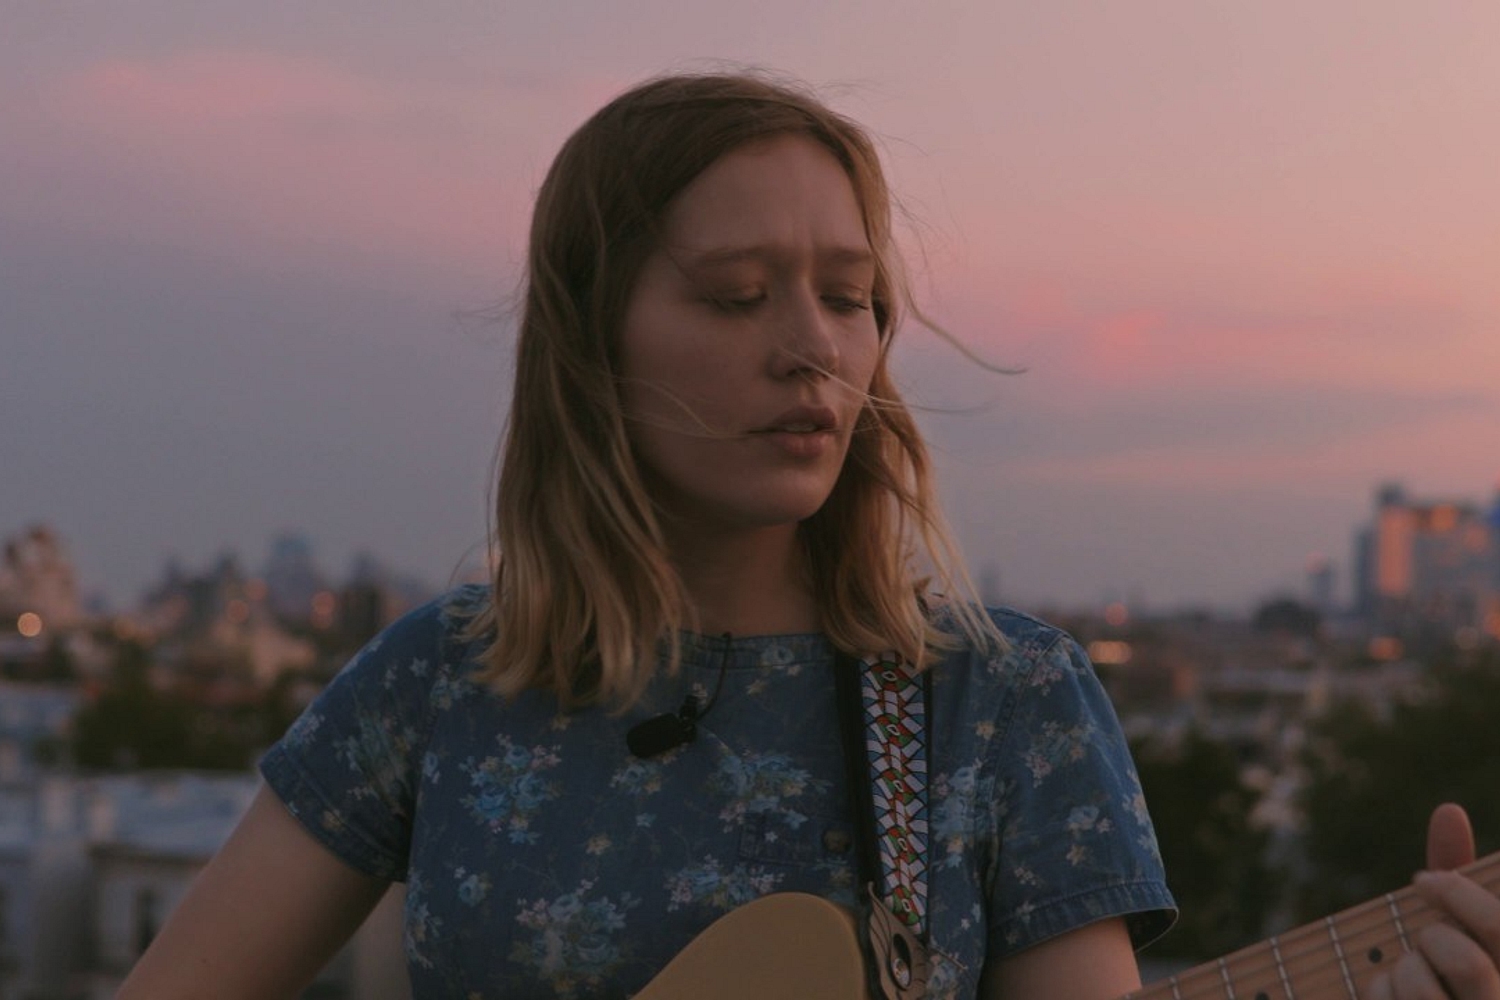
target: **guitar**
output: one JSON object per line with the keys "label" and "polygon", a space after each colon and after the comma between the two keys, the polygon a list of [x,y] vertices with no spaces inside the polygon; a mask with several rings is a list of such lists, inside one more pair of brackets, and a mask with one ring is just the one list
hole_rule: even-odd
{"label": "guitar", "polygon": [[[735,910],[711,925],[657,975],[636,1000],[753,1000],[811,997],[820,1000],[867,1000],[863,960],[850,913],[821,897],[797,893],[770,894]],[[1131,992],[1120,1000],[1362,1000],[1373,975],[1410,949],[1416,933],[1442,918],[1409,886]],[[1500,895],[1500,855],[1497,851],[1458,870],[1489,890]]]}
{"label": "guitar", "polygon": [[864,961],[856,933],[856,920],[846,909],[815,895],[789,892],[766,895],[730,912],[707,928],[677,955],[633,1000],[794,1000],[805,997],[820,1000],[870,1000],[865,986]]}
{"label": "guitar", "polygon": [[[1370,979],[1382,968],[1389,968],[1402,953],[1412,950],[1417,932],[1443,918],[1411,888],[1406,887],[1240,950],[1129,994],[1125,1000],[1359,1000],[1367,996]],[[1497,851],[1458,869],[1492,893],[1500,894],[1500,855]]]}

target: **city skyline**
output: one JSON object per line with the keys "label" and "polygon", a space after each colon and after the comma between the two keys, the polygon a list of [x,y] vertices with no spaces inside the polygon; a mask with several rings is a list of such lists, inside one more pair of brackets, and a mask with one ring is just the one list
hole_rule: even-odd
{"label": "city skyline", "polygon": [[[86,605],[117,613],[139,608],[153,592],[181,578],[206,577],[220,572],[227,559],[243,578],[268,581],[279,575],[299,578],[295,588],[317,587],[333,589],[351,580],[378,578],[399,589],[412,601],[462,583],[484,580],[481,550],[474,550],[442,580],[429,579],[404,567],[388,563],[371,547],[356,548],[339,568],[330,565],[314,537],[299,529],[283,528],[248,550],[226,544],[197,558],[185,558],[173,551],[133,593],[124,594],[89,579],[85,570],[77,598]],[[1489,497],[1435,496],[1410,491],[1402,480],[1388,480],[1373,486],[1365,520],[1350,527],[1348,548],[1342,553],[1316,552],[1309,557],[1297,578],[1261,588],[1251,602],[1300,599],[1321,610],[1339,609],[1358,614],[1369,614],[1369,587],[1376,586],[1369,545],[1393,502],[1414,510],[1436,511],[1460,524],[1485,524],[1495,547],[1500,545],[1500,483]],[[1085,595],[1039,599],[1051,609],[1076,613],[1119,602],[1134,603],[1134,611],[1171,612],[1202,610],[1249,614],[1250,603],[1233,607],[1205,602],[1181,601],[1154,605],[1143,592],[1089,597]],[[39,520],[12,532],[0,532],[0,544],[13,544],[42,532],[68,561],[70,576],[89,560],[76,558],[64,537],[56,537],[49,523]],[[974,567],[975,582],[985,598],[1012,603],[1003,591],[999,568],[990,562]]]}
{"label": "city skyline", "polygon": [[1399,479],[1416,495],[1489,501],[1500,456],[1500,139],[1489,126],[1500,76],[1486,42],[1500,32],[1500,8],[1474,0],[1422,11],[1400,3],[1261,4],[1212,10],[1183,0],[1108,8],[1068,1],[1033,9],[874,3],[684,9],[656,0],[630,8],[571,1],[521,13],[446,0],[428,6],[266,3],[253,8],[148,0],[79,17],[53,4],[12,10],[0,47],[0,226],[0,469],[0,532],[45,520],[67,540],[85,583],[126,603],[173,557],[198,566],[226,548],[250,555],[285,528],[306,530],[329,566],[345,566],[361,548],[438,586],[483,547],[491,464],[506,405],[510,334],[503,306],[516,283],[531,195],[562,138],[610,95],[654,72],[752,63],[798,75],[878,135],[909,219],[904,238],[924,312],[985,360],[1026,374],[994,376],[911,322],[896,367],[933,445],[946,506],[976,577],[993,572],[1014,604],[1091,603],[1138,594],[1154,605],[1239,606],[1299,585],[1315,553],[1333,559],[1347,582],[1351,540],[1379,483]]}

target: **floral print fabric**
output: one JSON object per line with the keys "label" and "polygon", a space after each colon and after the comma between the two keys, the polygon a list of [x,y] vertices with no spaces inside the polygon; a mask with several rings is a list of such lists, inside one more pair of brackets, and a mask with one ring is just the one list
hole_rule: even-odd
{"label": "floral print fabric", "polygon": [[[477,998],[625,998],[640,990],[667,961],[721,914],[769,892],[802,891],[853,904],[853,835],[834,697],[833,649],[821,635],[765,636],[730,640],[685,636],[681,673],[656,678],[639,704],[620,716],[595,708],[562,715],[550,695],[533,691],[508,704],[473,679],[473,652],[458,632],[487,592],[466,586],[402,618],[360,652],[261,761],[263,777],[308,830],[343,862],[376,877],[407,882],[404,944],[417,1000]],[[935,664],[929,735],[929,916],[933,965],[929,997],[974,997],[983,963],[1097,919],[1126,914],[1138,941],[1161,932],[1173,909],[1140,788],[1111,709],[1083,652],[1063,633],[1022,614],[996,610],[992,616],[1011,644],[1004,656],[958,650]],[[624,734],[635,724],[678,707],[691,690],[705,703],[723,672],[723,687],[691,743],[644,761],[629,754]]]}

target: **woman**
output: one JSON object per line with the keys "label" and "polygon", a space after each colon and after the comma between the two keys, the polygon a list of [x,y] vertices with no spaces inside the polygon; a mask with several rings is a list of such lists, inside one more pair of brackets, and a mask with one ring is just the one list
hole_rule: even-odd
{"label": "woman", "polygon": [[[926,731],[931,835],[926,854],[930,996],[1110,998],[1139,985],[1131,947],[1163,929],[1172,908],[1132,768],[1109,707],[1076,643],[1036,620],[940,597],[968,590],[935,508],[922,441],[886,370],[902,297],[881,167],[865,132],[796,89],[741,75],[652,80],[613,101],[568,140],[541,189],[533,222],[513,406],[496,495],[497,566],[492,587],[461,589],[396,623],[360,653],[261,764],[268,785],[134,972],[121,997],[293,996],[352,932],[392,880],[407,881],[406,948],[415,997],[624,997],[641,989],[673,954],[724,912],[767,892],[797,890],[854,903],[853,833],[831,672],[836,653],[890,652],[931,675]],[[648,719],[666,718],[667,737],[640,740]]]}

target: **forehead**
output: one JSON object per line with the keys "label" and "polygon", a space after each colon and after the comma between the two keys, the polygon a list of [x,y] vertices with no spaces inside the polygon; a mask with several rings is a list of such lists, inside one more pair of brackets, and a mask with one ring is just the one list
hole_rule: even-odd
{"label": "forehead", "polygon": [[697,176],[673,201],[663,219],[663,240],[673,250],[701,256],[706,260],[730,259],[752,248],[775,252],[868,256],[869,246],[863,210],[848,174],[830,150],[812,138],[788,133],[752,142],[723,155]]}

